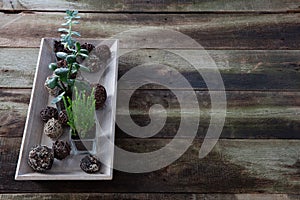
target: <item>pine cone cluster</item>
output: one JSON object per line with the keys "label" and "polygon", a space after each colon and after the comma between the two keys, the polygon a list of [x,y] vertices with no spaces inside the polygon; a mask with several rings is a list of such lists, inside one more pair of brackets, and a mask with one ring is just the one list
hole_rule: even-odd
{"label": "pine cone cluster", "polygon": [[110,48],[106,45],[100,45],[96,47],[96,52],[97,56],[101,59],[100,60],[105,62],[109,59],[111,58],[111,53]]}
{"label": "pine cone cluster", "polygon": [[54,159],[54,153],[52,149],[47,147],[47,146],[38,145],[34,147],[33,147],[29,153],[28,160],[28,165],[35,171],[39,172],[43,172],[47,170],[51,169]]}
{"label": "pine cone cluster", "polygon": [[86,155],[88,156],[83,157],[80,162],[80,165],[81,169],[87,173],[95,173],[99,171],[100,171],[101,167],[101,163],[95,156],[91,155]]}
{"label": "pine cone cluster", "polygon": [[80,48],[85,49],[90,53],[95,47],[93,44],[87,43],[85,43],[80,46],[82,47]]}
{"label": "pine cone cluster", "polygon": [[60,141],[62,140],[58,140],[54,142],[52,148],[54,152],[54,158],[61,160],[65,158],[69,155],[70,155],[71,148],[69,143],[68,142]]}
{"label": "pine cone cluster", "polygon": [[45,125],[44,127],[44,131],[45,135],[46,135],[52,139],[54,140],[59,138],[63,133],[63,128],[61,124],[60,125],[59,121],[53,118],[49,120],[48,121]]}
{"label": "pine cone cluster", "polygon": [[102,85],[98,83],[99,84],[94,84],[91,86],[95,88],[95,99],[96,101],[95,106],[96,110],[102,108],[104,105],[107,98],[107,94],[106,90]]}
{"label": "pine cone cluster", "polygon": [[49,122],[47,121],[52,118],[57,119],[58,119],[58,111],[57,109],[53,107],[48,106],[40,112],[41,119],[45,122]]}
{"label": "pine cone cluster", "polygon": [[[61,41],[56,41],[55,39],[54,44],[54,52],[57,53],[55,52],[60,52],[71,53],[71,51],[65,48],[63,44],[62,45]],[[59,60],[61,60],[60,58]]]}

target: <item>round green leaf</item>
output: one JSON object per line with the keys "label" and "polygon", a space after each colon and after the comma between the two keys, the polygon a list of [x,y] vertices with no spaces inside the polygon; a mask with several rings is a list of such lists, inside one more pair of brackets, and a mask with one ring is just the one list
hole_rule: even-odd
{"label": "round green leaf", "polygon": [[84,49],[81,49],[80,52],[81,53],[88,55],[89,54],[88,50]]}
{"label": "round green leaf", "polygon": [[63,52],[57,52],[56,55],[58,58],[64,59],[69,55],[67,53]]}
{"label": "round green leaf", "polygon": [[54,72],[54,74],[60,77],[65,76],[68,74],[69,69],[67,68],[57,68]]}
{"label": "round green leaf", "polygon": [[69,55],[66,57],[66,61],[69,63],[74,63],[76,60],[76,56],[74,55]]}
{"label": "round green leaf", "polygon": [[46,83],[49,88],[54,89],[57,85],[58,81],[58,77],[52,77],[48,79],[47,79]]}
{"label": "round green leaf", "polygon": [[57,69],[57,64],[55,63],[50,63],[48,67],[49,67],[50,70],[55,71],[53,70]]}

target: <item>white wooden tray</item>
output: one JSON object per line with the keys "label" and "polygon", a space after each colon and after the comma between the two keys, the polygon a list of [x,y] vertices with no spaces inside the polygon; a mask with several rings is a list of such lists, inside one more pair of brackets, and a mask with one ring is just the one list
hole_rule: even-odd
{"label": "white wooden tray", "polygon": [[[49,96],[48,93],[44,87],[44,83],[47,77],[53,73],[48,68],[49,63],[55,62],[55,55],[52,50],[53,48],[54,38],[42,38],[37,66],[30,103],[21,146],[18,163],[15,176],[15,180],[111,180],[113,172],[113,161],[114,149],[112,144],[114,144],[116,108],[117,80],[118,66],[117,56],[118,46],[118,40],[79,40],[80,43],[88,42],[93,44],[96,46],[101,43],[109,46],[112,53],[112,58],[109,60],[106,68],[99,71],[94,81],[97,81],[105,87],[107,91],[107,99],[104,108],[96,112],[102,130],[99,134],[98,142],[97,155],[102,163],[106,163],[106,165],[102,165],[100,172],[93,174],[88,174],[81,170],[80,165],[80,160],[84,155],[72,155],[72,154],[62,161],[55,159],[51,170],[44,173],[35,172],[27,165],[29,151],[34,146],[38,144],[48,145],[47,146],[52,148],[52,142],[43,132],[44,123],[40,120],[40,111],[47,106],[53,97]],[[68,136],[65,132],[62,139],[67,140]]]}

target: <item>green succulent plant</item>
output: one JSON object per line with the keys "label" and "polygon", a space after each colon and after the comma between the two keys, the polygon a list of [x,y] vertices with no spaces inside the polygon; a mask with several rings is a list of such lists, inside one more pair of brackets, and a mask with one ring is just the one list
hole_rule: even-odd
{"label": "green succulent plant", "polygon": [[78,24],[80,23],[75,19],[79,19],[82,17],[78,16],[78,11],[73,11],[67,10],[66,12],[67,16],[64,17],[67,21],[64,23],[60,25],[64,26],[68,26],[68,30],[67,28],[59,28],[58,31],[64,33],[62,34],[61,35],[61,41],[63,45],[64,43],[65,48],[72,49],[74,48],[76,40],[71,36],[75,35],[79,37],[81,36],[79,32],[75,31],[72,30],[73,25]]}
{"label": "green succulent plant", "polygon": [[68,29],[64,28],[57,29],[58,31],[66,33],[61,35],[61,41],[65,48],[66,48],[72,53],[61,52],[57,52],[56,55],[59,59],[65,60],[67,64],[66,68],[63,67],[61,68],[58,67],[57,63],[50,63],[48,67],[53,71],[54,75],[48,79],[47,78],[46,84],[49,88],[53,89],[58,86],[62,92],[57,97],[52,100],[53,105],[54,104],[60,101],[64,95],[73,89],[75,81],[75,77],[79,70],[90,72],[88,68],[78,63],[78,58],[87,58],[89,53],[88,50],[81,48],[80,42],[78,42],[72,37],[73,35],[80,36],[78,32],[72,30],[72,25],[80,23],[78,21],[74,21],[74,19],[79,19],[78,11],[71,11],[67,10],[66,12],[67,16],[65,18],[67,21],[61,25],[70,27]]}

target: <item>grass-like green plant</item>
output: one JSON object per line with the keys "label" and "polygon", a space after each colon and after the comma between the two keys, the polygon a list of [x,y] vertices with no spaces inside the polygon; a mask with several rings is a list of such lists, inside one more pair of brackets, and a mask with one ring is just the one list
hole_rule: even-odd
{"label": "grass-like green plant", "polygon": [[75,127],[73,114],[72,109],[72,102],[70,98],[71,97],[66,96],[68,97],[63,96],[62,99],[64,103],[65,109],[68,117],[68,121],[67,123],[70,127],[72,130],[72,135],[74,131],[74,135],[76,133],[76,129]]}
{"label": "grass-like green plant", "polygon": [[71,127],[73,136],[77,132],[80,138],[85,138],[87,134],[95,125],[95,117],[94,119],[95,111],[95,104],[94,91],[94,87],[90,95],[86,95],[86,92],[84,91],[79,92],[77,88],[78,87],[74,87],[75,94],[75,98],[71,101],[69,97],[67,97],[69,102],[68,101],[69,105],[67,105],[66,99],[63,97],[64,102],[66,109],[67,114],[69,119],[68,124]]}

